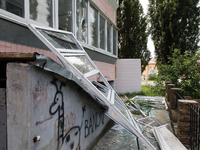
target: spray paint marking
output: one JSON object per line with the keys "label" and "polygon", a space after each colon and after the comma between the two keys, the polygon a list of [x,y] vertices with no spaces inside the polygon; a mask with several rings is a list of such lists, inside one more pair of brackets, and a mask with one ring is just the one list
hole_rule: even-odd
{"label": "spray paint marking", "polygon": [[38,121],[34,124],[36,125],[44,123],[44,122],[49,120],[53,118],[52,115],[51,117],[46,119],[42,121]]}

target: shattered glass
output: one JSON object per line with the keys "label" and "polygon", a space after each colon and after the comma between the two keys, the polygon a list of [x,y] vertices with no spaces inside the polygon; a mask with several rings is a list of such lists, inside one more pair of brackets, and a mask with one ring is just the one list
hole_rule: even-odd
{"label": "shattered glass", "polygon": [[82,55],[78,55],[74,56],[69,55],[64,57],[70,62],[83,74],[85,74],[95,69],[91,64],[86,57],[87,56]]}
{"label": "shattered glass", "polygon": [[52,44],[55,48],[66,49],[77,49],[81,50],[80,46],[78,46],[78,44],[70,34],[59,33],[57,32],[50,31],[38,29],[39,32]]}

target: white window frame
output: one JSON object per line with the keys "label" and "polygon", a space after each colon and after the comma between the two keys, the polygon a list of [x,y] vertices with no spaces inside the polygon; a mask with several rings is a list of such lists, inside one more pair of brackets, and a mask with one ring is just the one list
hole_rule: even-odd
{"label": "white window frame", "polygon": [[[91,65],[96,69],[92,70],[97,72],[88,72],[92,74],[90,75],[98,74],[105,85],[109,90],[109,95],[107,99],[88,79],[81,72],[77,70],[77,68],[66,59],[60,52],[60,51],[51,44],[37,29],[38,28],[42,30],[46,30],[54,32],[69,34],[70,35],[76,39],[71,32],[61,31],[50,28],[46,28],[39,26],[31,25],[29,24],[28,26],[31,31],[57,56],[64,66],[65,67],[71,70],[78,78],[80,80],[83,82],[96,97],[98,99],[104,102],[109,108],[107,112],[106,111],[106,115],[121,125],[125,128],[130,132],[135,135],[151,150],[155,150],[155,149],[151,143],[144,137],[136,122],[136,121],[132,116],[130,112],[125,106],[114,90],[112,88],[95,65],[81,46],[77,40],[77,44],[79,45],[80,49],[83,53],[78,54],[78,53],[72,54],[75,55],[83,55],[87,57]],[[126,118],[115,105],[115,103],[119,103],[120,107],[125,111],[128,118]],[[64,47],[62,50],[65,51]],[[68,54],[64,53],[66,54],[64,55],[70,55]],[[88,75],[88,74],[89,73],[85,74]]]}
{"label": "white window frame", "polygon": [[[24,17],[21,17],[0,8],[0,16],[2,16],[8,18],[13,21],[24,25],[27,25],[28,23],[33,24],[40,26],[42,26],[49,27],[47,26],[34,20],[30,19],[30,5],[29,0],[24,0]],[[98,8],[97,10],[99,15],[98,16],[98,30],[99,32],[100,20],[99,22],[100,16],[100,14],[105,20],[105,49],[101,49],[100,47],[100,43],[99,42],[97,47],[95,47],[89,44],[90,43],[89,38],[89,34],[90,29],[88,15],[87,18],[87,42],[83,45],[87,44],[88,47],[93,47],[89,49],[91,50],[95,50],[115,58],[117,58],[118,54],[118,51],[115,56],[113,53],[113,49],[111,49],[111,53],[107,51],[107,23],[111,24],[111,28],[114,28],[113,24],[104,17],[102,16],[105,16],[105,14],[103,15],[101,11],[101,14]],[[58,6],[58,0],[52,0],[52,28],[57,29],[59,29],[59,25]],[[72,0],[72,31],[74,34],[75,36],[76,28],[76,0]],[[87,16],[89,13],[90,5],[91,5],[95,8],[97,7],[90,1],[88,1],[87,4]],[[98,40],[99,38],[99,33],[98,35]],[[112,38],[114,37],[112,36],[111,36]],[[81,44],[83,43],[81,42],[80,42]],[[107,52],[105,52],[106,50]]]}

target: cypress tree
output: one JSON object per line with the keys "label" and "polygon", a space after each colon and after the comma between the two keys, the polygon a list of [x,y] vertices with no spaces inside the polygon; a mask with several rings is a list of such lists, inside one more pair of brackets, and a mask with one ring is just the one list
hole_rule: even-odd
{"label": "cypress tree", "polygon": [[148,33],[147,32],[147,18],[144,16],[143,9],[139,1],[140,0],[121,0],[120,3],[120,7],[118,8],[117,15],[118,18],[117,25],[119,29],[119,34],[118,38],[119,44],[119,51],[118,49],[119,55],[118,53],[119,58],[140,58],[141,60],[142,69],[142,73],[150,59],[150,52],[147,48]]}
{"label": "cypress tree", "polygon": [[149,0],[149,10],[148,12],[150,19],[151,26],[150,30],[155,47],[155,53],[158,61],[162,64],[169,64],[171,63],[168,58],[172,56],[175,49],[179,49],[181,54],[184,54],[185,51],[189,51],[193,56],[198,49],[199,35],[200,10],[198,6],[199,0]]}

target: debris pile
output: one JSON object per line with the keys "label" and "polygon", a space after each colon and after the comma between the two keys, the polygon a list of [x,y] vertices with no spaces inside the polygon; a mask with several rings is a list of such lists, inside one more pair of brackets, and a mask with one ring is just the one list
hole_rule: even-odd
{"label": "debris pile", "polygon": [[[166,150],[176,150],[177,148],[181,150],[185,150],[186,149],[178,139],[170,132],[168,124],[164,124],[159,121],[154,117],[157,110],[161,109],[162,110],[166,110],[168,109],[164,97],[157,97],[141,96],[137,96],[131,99],[127,99],[127,98],[128,97],[124,96],[126,99],[125,103],[126,105],[133,114],[135,116],[139,114],[141,114],[137,121],[140,125],[142,128],[143,133],[149,140],[157,149]],[[155,145],[158,144],[157,146]]]}
{"label": "debris pile", "polygon": [[[185,150],[185,148],[180,142],[170,131],[172,131],[170,124],[170,121],[167,109],[165,102],[165,100],[163,97],[159,97],[137,96],[133,98],[129,99],[125,95],[123,101],[127,107],[131,112],[134,118],[136,118],[136,123],[139,124],[140,130],[141,128],[142,133],[149,142],[158,150]],[[116,150],[123,149],[146,150],[148,149],[143,142],[140,141],[137,137],[133,135],[121,126],[120,125],[116,125],[112,127],[112,128],[96,146],[93,150],[99,150],[103,149]]]}

